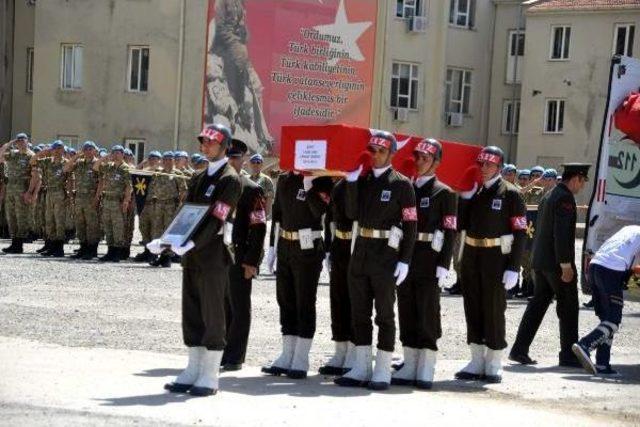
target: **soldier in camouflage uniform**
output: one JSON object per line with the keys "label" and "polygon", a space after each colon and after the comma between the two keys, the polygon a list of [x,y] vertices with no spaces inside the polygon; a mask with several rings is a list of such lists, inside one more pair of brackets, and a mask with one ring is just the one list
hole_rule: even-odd
{"label": "soldier in camouflage uniform", "polygon": [[[134,230],[135,226],[135,199],[133,196],[131,199],[130,205],[125,216],[125,226],[126,224],[125,235],[126,246],[122,255],[122,259],[128,259],[130,256],[130,249],[133,239]],[[136,168],[135,158],[133,153],[128,147],[124,151],[124,161],[129,165],[132,170]]]}
{"label": "soldier in camouflage uniform", "polygon": [[97,160],[97,145],[91,141],[87,141],[83,144],[82,152],[73,156],[65,166],[65,172],[75,174],[75,213],[76,235],[80,242],[80,250],[71,258],[87,260],[97,257],[97,249],[101,236],[98,217],[98,210],[99,198],[97,194],[99,180],[98,173],[92,168]]}
{"label": "soldier in camouflage uniform", "polygon": [[[73,174],[69,174],[67,178],[67,197],[65,201],[65,208],[67,213],[65,217],[65,240],[68,241],[76,237],[75,228],[75,178]],[[76,150],[70,147],[66,147],[64,157],[68,162],[70,158],[77,154]]]}
{"label": "soldier in camouflage uniform", "polygon": [[185,151],[177,151],[175,154],[175,168],[181,172],[182,174],[187,176],[190,178],[193,176],[195,171],[189,165],[189,154]]}
{"label": "soldier in camouflage uniform", "polygon": [[262,188],[266,198],[266,208],[267,218],[270,219],[272,206],[275,194],[274,184],[272,179],[262,172],[263,166],[263,156],[259,153],[252,156],[249,161],[251,170],[250,179]]}
{"label": "soldier in camouflage uniform", "polygon": [[29,230],[29,204],[33,198],[32,188],[32,180],[30,160],[34,153],[28,149],[28,136],[21,132],[16,138],[0,147],[0,163],[5,163],[5,173],[7,178],[5,194],[5,205],[7,221],[12,241],[10,246],[1,251],[16,254],[23,253],[23,242],[27,238]]}
{"label": "soldier in camouflage uniform", "polygon": [[55,141],[48,150],[43,150],[31,158],[31,163],[32,167],[37,167],[41,172],[43,179],[47,186],[45,220],[46,230],[45,235],[47,240],[49,240],[49,249],[41,253],[42,256],[64,257],[65,226],[67,187],[67,175],[64,171],[64,167],[67,161],[63,156],[64,152],[64,145],[62,141]]}
{"label": "soldier in camouflage uniform", "polygon": [[[37,182],[37,187],[34,193],[36,195],[32,201],[30,208],[31,210],[31,231],[34,238],[38,239],[46,239],[45,240],[45,244],[40,249],[36,250],[37,253],[41,253],[50,249],[50,242],[45,237],[45,224],[46,220],[45,216],[46,210],[46,184],[43,179],[42,175],[39,170],[36,168],[32,170],[32,181]],[[38,153],[43,150],[50,148],[48,145],[41,144],[36,147],[34,153]]]}
{"label": "soldier in camouflage uniform", "polygon": [[534,284],[531,268],[531,251],[534,233],[535,221],[539,204],[545,194],[544,188],[538,185],[544,171],[540,166],[532,169],[530,173],[531,179],[530,183],[521,190],[522,197],[527,208],[527,229],[526,231],[527,239],[521,263],[522,269],[522,278],[521,291],[517,296],[521,298],[527,298],[533,296]]}
{"label": "soldier in camouflage uniform", "polygon": [[[161,237],[163,233],[175,216],[178,207],[185,197],[188,189],[187,184],[187,180],[181,172],[174,167],[174,153],[170,151],[163,153],[162,168],[159,174],[155,176],[150,185],[149,192],[147,198],[152,197],[146,203],[152,202],[153,210],[153,225],[152,238],[157,239]],[[172,252],[166,249],[157,259],[149,263],[153,266],[171,267]]]}
{"label": "soldier in camouflage uniform", "polygon": [[[134,257],[134,262],[148,262],[153,261],[155,257],[150,253],[146,246],[152,239],[153,217],[153,208],[149,194],[150,188],[147,188],[147,196],[145,200],[145,204],[141,212],[138,212],[139,220],[138,226],[142,237],[142,244],[144,248],[144,251]],[[146,159],[137,166],[137,169],[154,172],[160,168],[161,153],[157,151],[151,151]]]}
{"label": "soldier in camouflage uniform", "polygon": [[105,231],[108,248],[107,254],[98,259],[103,262],[120,262],[126,248],[125,229],[125,216],[131,202],[132,192],[132,185],[130,175],[130,168],[124,161],[124,148],[118,144],[111,148],[111,155],[103,157],[94,163],[94,170],[100,173],[99,193],[102,201],[102,221]]}

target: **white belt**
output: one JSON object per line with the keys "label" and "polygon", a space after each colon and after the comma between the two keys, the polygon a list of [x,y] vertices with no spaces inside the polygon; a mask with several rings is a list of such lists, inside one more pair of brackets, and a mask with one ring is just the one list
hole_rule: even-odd
{"label": "white belt", "polygon": [[[299,233],[296,231],[288,231],[280,229],[280,237],[284,238],[286,240],[294,241],[299,240]],[[311,235],[313,239],[318,239],[322,238],[322,232],[320,231],[313,231],[312,230]]]}

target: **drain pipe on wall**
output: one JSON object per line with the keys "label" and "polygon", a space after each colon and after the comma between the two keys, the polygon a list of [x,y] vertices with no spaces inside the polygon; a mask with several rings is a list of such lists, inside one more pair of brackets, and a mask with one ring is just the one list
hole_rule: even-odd
{"label": "drain pipe on wall", "polygon": [[181,109],[182,87],[182,82],[184,55],[185,22],[185,16],[186,0],[181,0],[180,11],[180,22],[179,35],[178,56],[177,83],[175,106],[174,129],[173,142],[174,150],[179,150],[179,139],[180,121]]}

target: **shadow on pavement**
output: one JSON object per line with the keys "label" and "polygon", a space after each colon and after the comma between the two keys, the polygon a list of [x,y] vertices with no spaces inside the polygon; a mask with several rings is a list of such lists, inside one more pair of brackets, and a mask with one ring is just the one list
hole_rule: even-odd
{"label": "shadow on pavement", "polygon": [[183,371],[180,369],[160,368],[158,369],[149,369],[142,372],[134,374],[135,376],[146,377],[167,377],[180,375],[179,374]]}
{"label": "shadow on pavement", "polygon": [[510,372],[519,373],[525,373],[527,374],[534,373],[580,373],[585,371],[581,368],[562,367],[558,365],[552,366],[539,367],[536,365],[511,364],[503,366],[503,370]]}
{"label": "shadow on pavement", "polygon": [[122,406],[147,406],[151,407],[162,406],[172,403],[180,403],[197,397],[190,396],[189,394],[181,394],[165,392],[160,394],[144,395],[122,397],[116,398],[93,399],[101,402],[101,406],[109,406],[113,407]]}
{"label": "shadow on pavement", "polygon": [[574,375],[564,376],[563,378],[568,380],[607,384],[628,385],[640,385],[640,365],[612,365],[614,369],[618,371],[620,375],[619,377],[594,376],[582,370],[583,375]]}

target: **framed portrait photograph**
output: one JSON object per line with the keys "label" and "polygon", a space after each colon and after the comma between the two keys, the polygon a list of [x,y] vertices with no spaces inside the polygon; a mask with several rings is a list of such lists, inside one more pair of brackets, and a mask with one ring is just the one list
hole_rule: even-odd
{"label": "framed portrait photograph", "polygon": [[203,220],[210,209],[210,205],[195,204],[187,203],[183,205],[161,237],[162,244],[167,245],[182,246],[190,239],[193,233]]}

